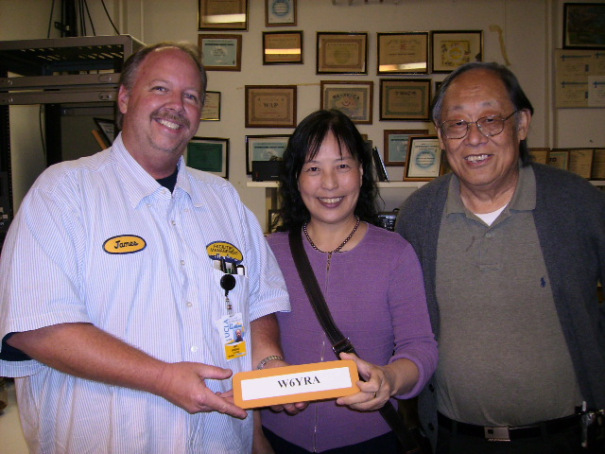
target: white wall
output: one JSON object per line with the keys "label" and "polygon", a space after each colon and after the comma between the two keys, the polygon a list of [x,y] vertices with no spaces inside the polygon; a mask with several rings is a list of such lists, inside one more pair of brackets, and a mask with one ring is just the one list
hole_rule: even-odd
{"label": "white wall", "polygon": [[[230,180],[239,191],[244,201],[257,215],[261,223],[265,223],[265,189],[245,187],[249,178],[245,172],[245,135],[292,133],[292,129],[244,128],[244,86],[255,84],[296,84],[298,88],[298,120],[320,107],[320,80],[374,81],[373,125],[359,125],[360,132],[367,134],[382,151],[384,129],[427,129],[427,123],[379,121],[379,78],[376,74],[376,33],[391,31],[469,30],[482,29],[484,33],[484,60],[506,63],[505,54],[535,107],[535,111],[529,143],[536,147],[605,146],[605,109],[552,109],[553,66],[551,57],[553,49],[561,46],[563,0],[405,0],[395,4],[388,0],[381,3],[356,0],[349,7],[347,1],[339,0],[335,6],[331,0],[298,0],[298,18],[296,27],[265,27],[265,0],[249,0],[249,26],[246,32],[227,31],[223,33],[241,33],[243,37],[242,72],[209,71],[209,90],[222,92],[221,122],[202,122],[197,136],[231,138]],[[198,0],[105,0],[121,33],[129,33],[146,43],[168,40],[198,41],[197,19]],[[359,31],[368,33],[368,75],[315,75],[315,43],[317,31]],[[51,0],[0,0],[0,39],[45,38]],[[304,30],[304,65],[262,65],[262,31]],[[97,0],[89,0],[98,34],[113,34],[112,30]],[[406,189],[382,190],[387,209],[395,208],[406,195]],[[391,179],[402,180],[402,167],[388,167]],[[442,81],[443,74],[412,76]],[[13,146],[13,163],[20,158],[20,146]],[[498,30],[502,30],[503,46],[500,45]],[[24,148],[37,148],[33,143]]]}

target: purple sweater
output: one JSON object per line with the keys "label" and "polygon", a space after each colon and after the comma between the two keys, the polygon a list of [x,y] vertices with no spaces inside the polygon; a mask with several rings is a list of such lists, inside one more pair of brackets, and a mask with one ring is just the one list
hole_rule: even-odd
{"label": "purple sweater", "polygon": [[[370,225],[365,237],[353,250],[333,255],[329,273],[326,273],[327,254],[314,250],[304,238],[303,243],[313,269],[336,324],[351,341],[361,358],[375,364],[384,365],[401,358],[407,358],[415,362],[420,372],[420,380],[411,392],[397,397],[410,398],[418,394],[432,375],[437,365],[437,345],[431,330],[426,304],[423,277],[417,256],[409,243],[396,233]],[[317,452],[362,442],[384,434],[391,430],[379,412],[359,412],[338,406],[331,400],[311,403],[306,410],[295,416],[265,410],[262,415],[263,425],[279,436],[307,450]],[[281,332],[281,340],[286,360],[293,365],[329,361],[337,359],[314,313],[298,275],[290,252],[287,233],[275,233],[267,239],[284,274],[291,302],[292,312],[277,314]]]}

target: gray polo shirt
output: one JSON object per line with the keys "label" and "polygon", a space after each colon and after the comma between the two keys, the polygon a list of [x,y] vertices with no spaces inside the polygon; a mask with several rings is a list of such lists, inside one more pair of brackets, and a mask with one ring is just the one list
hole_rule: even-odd
{"label": "gray polo shirt", "polygon": [[438,411],[452,419],[478,425],[522,425],[571,415],[581,402],[581,396],[575,374],[555,308],[549,280],[533,219],[536,197],[535,177],[531,167],[522,167],[517,188],[510,203],[489,227],[464,207],[460,197],[459,179],[452,178],[440,229],[437,254],[437,298],[440,310],[439,366],[436,374]]}

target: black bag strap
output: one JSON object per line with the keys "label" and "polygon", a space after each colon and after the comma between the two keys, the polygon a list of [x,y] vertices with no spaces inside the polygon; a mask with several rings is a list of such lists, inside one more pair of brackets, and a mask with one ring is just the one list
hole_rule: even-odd
{"label": "black bag strap", "polygon": [[[289,230],[289,242],[292,255],[298,272],[308,297],[319,321],[332,345],[334,351],[338,359],[341,352],[356,353],[354,348],[349,339],[345,337],[335,324],[311,266],[303,245],[302,237],[299,231]],[[419,452],[419,445],[390,401],[385,404],[379,411],[396,435],[405,453]]]}
{"label": "black bag strap", "polygon": [[301,235],[291,231],[289,235],[290,248],[300,277],[315,313],[330,342],[337,357],[342,352],[351,353],[355,353],[354,347],[338,328],[333,320],[331,314],[310,264],[307,254],[305,253]]}

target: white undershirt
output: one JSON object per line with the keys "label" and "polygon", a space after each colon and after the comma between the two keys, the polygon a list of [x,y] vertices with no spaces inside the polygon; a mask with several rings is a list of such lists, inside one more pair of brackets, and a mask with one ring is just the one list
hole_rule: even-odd
{"label": "white undershirt", "polygon": [[490,226],[506,207],[506,205],[492,212],[488,213],[479,214],[477,213],[473,213],[474,215],[478,217],[485,223],[489,226]]}

